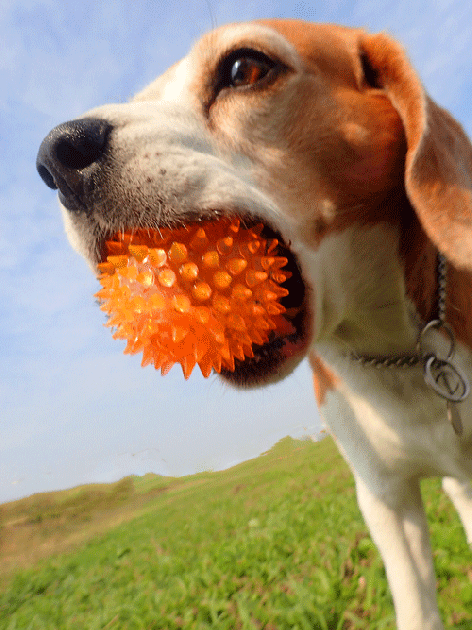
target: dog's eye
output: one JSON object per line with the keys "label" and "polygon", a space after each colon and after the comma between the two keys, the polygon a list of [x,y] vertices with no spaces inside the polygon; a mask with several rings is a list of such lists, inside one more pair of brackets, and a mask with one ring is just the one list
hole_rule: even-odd
{"label": "dog's eye", "polygon": [[230,76],[232,85],[236,87],[255,84],[267,75],[271,68],[271,65],[264,62],[264,61],[253,59],[249,57],[242,57],[235,61],[231,68]]}
{"label": "dog's eye", "polygon": [[269,75],[276,65],[276,63],[266,55],[258,51],[247,49],[243,49],[232,53],[223,61],[220,71],[219,90],[225,88],[236,88],[253,86],[261,81]]}

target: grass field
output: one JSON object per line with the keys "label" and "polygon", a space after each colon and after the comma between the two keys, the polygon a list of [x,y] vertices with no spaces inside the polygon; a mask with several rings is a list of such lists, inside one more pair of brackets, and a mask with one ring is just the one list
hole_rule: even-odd
{"label": "grass field", "polygon": [[[356,506],[352,477],[329,438],[317,443],[284,439],[263,456],[218,473],[203,473],[178,479],[152,476],[126,478],[115,484],[86,486],[63,492],[38,495],[0,506],[0,630],[162,630],[167,629],[286,630],[394,630],[393,610],[383,568]],[[472,630],[472,557],[456,514],[435,480],[428,480],[423,487],[430,521],[442,615],[447,627]]]}

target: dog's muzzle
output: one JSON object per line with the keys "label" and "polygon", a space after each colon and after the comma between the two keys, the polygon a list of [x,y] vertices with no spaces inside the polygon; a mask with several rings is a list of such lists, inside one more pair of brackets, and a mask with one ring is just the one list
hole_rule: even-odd
{"label": "dog's muzzle", "polygon": [[[103,261],[105,240],[114,236],[121,229],[133,230],[137,228],[159,229],[160,225],[169,225],[169,217],[161,218],[162,208],[170,215],[171,210],[161,198],[160,184],[166,184],[160,172],[154,187],[148,191],[151,198],[146,199],[146,212],[136,213],[138,202],[143,203],[143,199],[136,197],[136,205],[131,202],[133,189],[125,203],[116,196],[110,183],[110,174],[116,165],[116,158],[113,154],[112,139],[113,126],[106,120],[86,117],[64,123],[54,128],[42,142],[37,157],[37,169],[45,184],[53,189],[58,189],[60,202],[68,210],[66,220],[72,228],[68,233],[73,235],[72,244],[95,267],[97,263]],[[261,345],[254,345],[254,355],[243,360],[235,360],[235,371],[221,370],[221,376],[236,386],[256,386],[262,383],[275,382],[293,370],[305,353],[311,336],[310,315],[305,285],[296,259],[280,234],[266,224],[261,238],[278,239],[280,255],[287,257],[288,262],[285,268],[291,275],[284,284],[289,293],[280,302],[286,309],[284,317],[288,319],[294,328],[294,332],[282,334],[272,331],[268,341]],[[197,209],[172,215],[174,225],[225,215],[239,216],[246,226],[263,221],[257,215],[253,215],[244,208],[236,208],[228,213],[222,201],[222,207],[203,212]],[[203,171],[208,158],[207,153],[202,153]]]}

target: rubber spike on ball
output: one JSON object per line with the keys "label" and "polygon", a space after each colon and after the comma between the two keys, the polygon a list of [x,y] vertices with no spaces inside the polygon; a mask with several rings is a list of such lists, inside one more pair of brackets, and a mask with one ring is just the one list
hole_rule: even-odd
{"label": "rubber spike on ball", "polygon": [[108,317],[107,326],[114,328],[114,338],[127,340],[126,354],[143,353],[142,366],[152,364],[165,375],[175,363],[180,363],[186,380],[197,363],[205,378],[214,370],[219,373],[223,369],[235,370],[235,361],[253,356],[253,344],[267,343],[271,331],[291,332],[292,325],[282,315],[286,310],[279,300],[289,293],[281,284],[292,274],[283,270],[288,258],[277,255],[278,239],[263,239],[263,223],[248,228],[242,227],[239,219],[226,219],[193,223],[176,229],[146,230],[119,233],[105,244],[107,260],[99,264],[101,289],[96,295]]}

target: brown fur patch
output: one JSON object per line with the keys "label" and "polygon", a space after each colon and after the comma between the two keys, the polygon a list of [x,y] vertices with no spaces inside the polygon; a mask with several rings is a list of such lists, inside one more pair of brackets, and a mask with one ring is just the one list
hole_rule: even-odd
{"label": "brown fur patch", "polygon": [[336,389],[339,383],[339,379],[313,351],[309,356],[309,360],[313,375],[313,383],[316,399],[319,406],[323,405],[325,401],[327,393]]}

